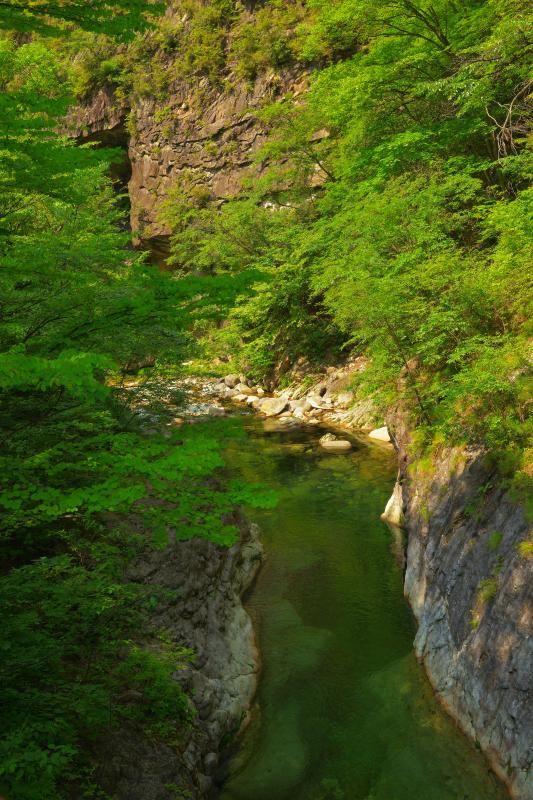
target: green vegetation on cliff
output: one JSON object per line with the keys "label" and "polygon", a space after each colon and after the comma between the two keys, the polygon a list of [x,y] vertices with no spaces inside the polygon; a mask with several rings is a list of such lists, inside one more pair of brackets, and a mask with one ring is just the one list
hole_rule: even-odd
{"label": "green vegetation on cliff", "polygon": [[[271,132],[240,195],[220,208],[195,176],[194,193],[184,180],[170,196],[163,216],[173,229],[172,262],[186,271],[194,267],[212,272],[254,267],[264,274],[252,295],[237,304],[221,337],[229,353],[239,352],[242,366],[261,378],[287,357],[293,362],[302,354],[318,361],[339,346],[371,356],[366,382],[385,407],[401,395],[408,401],[419,424],[451,441],[488,444],[504,471],[520,468],[528,432],[532,236],[530,107],[531,19],[526,2],[373,2],[308,0],[306,16],[293,29],[292,58],[316,65],[306,99],[288,97],[258,113]],[[242,12],[229,38],[228,69],[244,69],[232,60],[232,41],[241,35]],[[268,2],[260,7],[273,23],[287,9]]]}

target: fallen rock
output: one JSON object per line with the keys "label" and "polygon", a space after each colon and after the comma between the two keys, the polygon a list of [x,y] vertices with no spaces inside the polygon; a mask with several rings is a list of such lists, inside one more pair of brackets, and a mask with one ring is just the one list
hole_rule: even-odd
{"label": "fallen rock", "polygon": [[340,392],[336,398],[336,405],[341,408],[347,409],[351,406],[354,401],[354,393],[350,391]]}
{"label": "fallen rock", "polygon": [[390,443],[391,441],[390,435],[387,427],[385,426],[378,429],[373,430],[368,434],[369,438],[381,441]]}
{"label": "fallen rock", "polygon": [[311,408],[321,410],[325,410],[317,398],[310,396],[307,399],[307,403]]}
{"label": "fallen rock", "polygon": [[274,417],[283,413],[288,407],[288,400],[283,397],[281,398],[269,398],[261,400],[260,411],[268,417]]}

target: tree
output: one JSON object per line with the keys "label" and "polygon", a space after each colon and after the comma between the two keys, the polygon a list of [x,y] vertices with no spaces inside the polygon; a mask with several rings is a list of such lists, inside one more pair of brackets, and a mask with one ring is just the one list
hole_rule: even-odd
{"label": "tree", "polygon": [[1,0],[0,5],[0,28],[5,30],[56,35],[65,31],[65,23],[99,33],[129,38],[137,31],[145,29],[157,14],[161,14],[164,9],[164,4],[147,0],[68,0],[61,2],[50,0],[34,0],[29,4],[23,0]]}

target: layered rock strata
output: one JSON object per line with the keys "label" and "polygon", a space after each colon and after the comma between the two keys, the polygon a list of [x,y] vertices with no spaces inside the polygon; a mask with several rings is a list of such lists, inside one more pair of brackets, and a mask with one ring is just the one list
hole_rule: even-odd
{"label": "layered rock strata", "polygon": [[[266,127],[257,117],[257,110],[289,93],[294,97],[302,95],[308,87],[308,72],[300,68],[262,74],[251,84],[241,80],[230,83],[224,88],[210,86],[207,79],[192,81],[177,81],[169,90],[164,102],[148,97],[133,101],[117,101],[110,89],[100,89],[89,102],[71,111],[67,126],[68,132],[82,141],[99,141],[104,145],[127,147],[131,173],[128,187],[131,207],[131,227],[135,242],[149,244],[164,259],[167,238],[170,232],[161,215],[162,206],[170,191],[184,185],[189,190],[201,192],[212,201],[221,203],[237,194],[258,150],[266,138]],[[259,165],[253,168],[259,173],[261,169]]]}

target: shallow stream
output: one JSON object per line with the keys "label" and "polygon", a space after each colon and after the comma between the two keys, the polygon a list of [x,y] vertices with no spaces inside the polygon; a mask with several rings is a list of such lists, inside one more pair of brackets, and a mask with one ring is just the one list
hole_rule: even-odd
{"label": "shallow stream", "polygon": [[250,512],[249,516],[261,526],[266,558],[246,605],[255,623],[264,666],[253,719],[229,765],[220,800],[501,800],[508,795],[495,780],[482,756],[439,707],[412,649],[415,626],[402,592],[402,568],[392,533],[379,518],[394,483],[396,467],[392,450],[354,439],[355,449],[347,454],[331,455],[317,445],[322,430],[307,428],[265,431],[262,422],[252,416],[243,418],[248,437],[229,446],[228,459],[233,474],[278,490],[280,499],[276,510]]}

